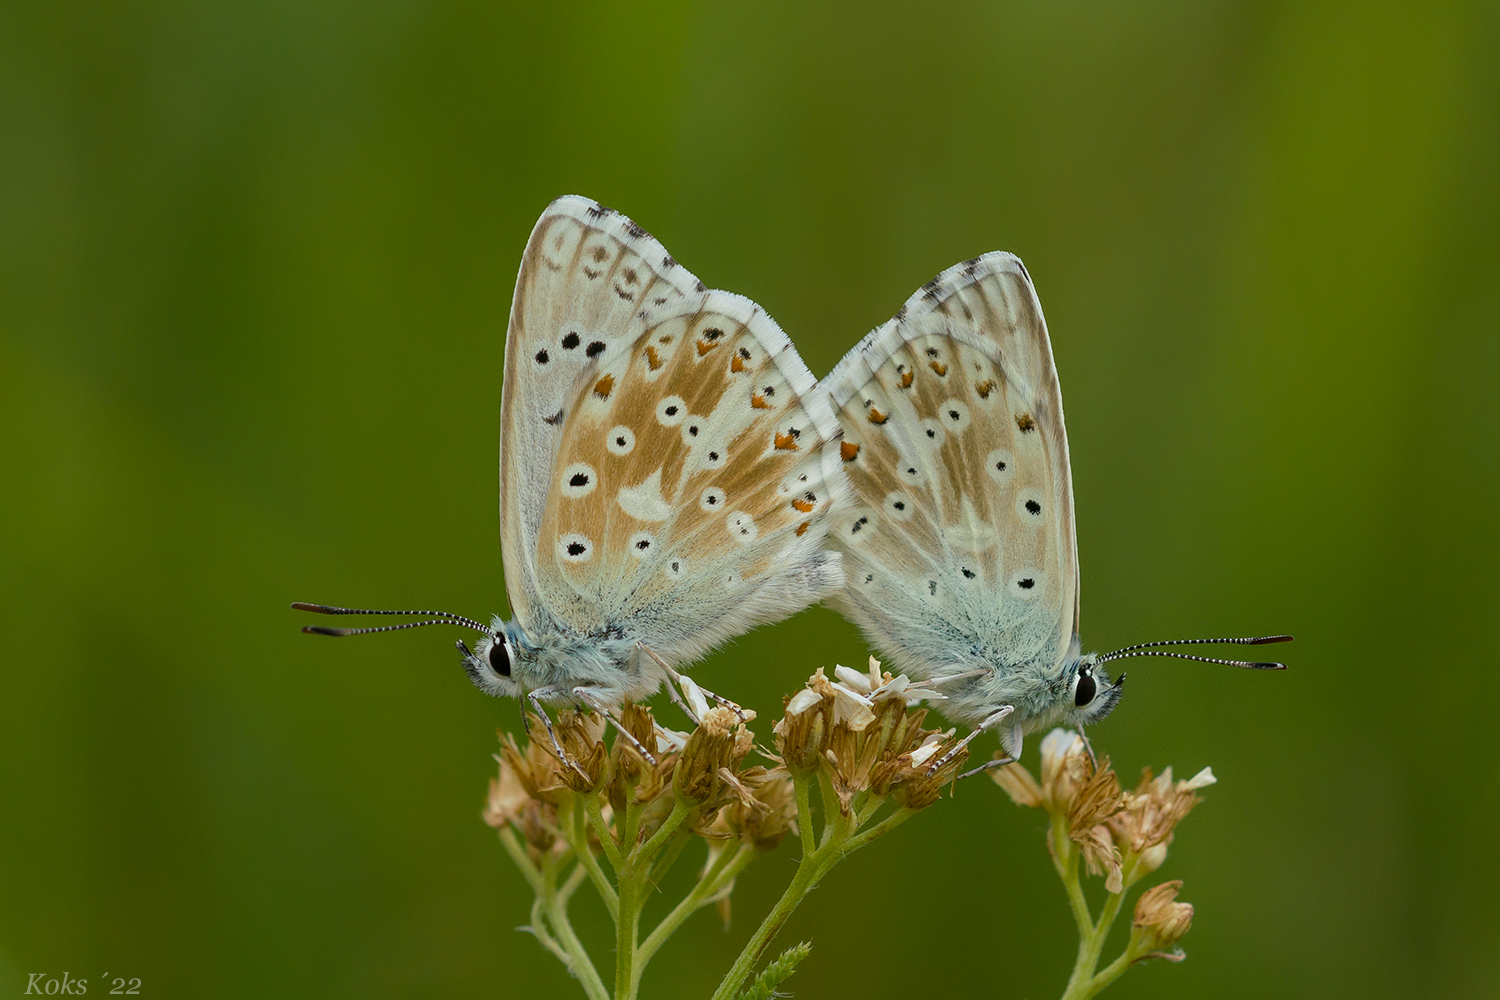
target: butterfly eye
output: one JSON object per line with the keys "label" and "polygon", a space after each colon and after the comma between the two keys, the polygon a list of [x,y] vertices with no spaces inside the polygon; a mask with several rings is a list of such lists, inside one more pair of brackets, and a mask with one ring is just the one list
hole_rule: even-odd
{"label": "butterfly eye", "polygon": [[499,675],[503,677],[509,677],[511,673],[510,659],[505,641],[497,640],[492,642],[487,654],[490,667]]}
{"label": "butterfly eye", "polygon": [[1075,705],[1081,707],[1090,703],[1094,698],[1097,688],[1095,680],[1089,668],[1084,668],[1079,673],[1074,694]]}

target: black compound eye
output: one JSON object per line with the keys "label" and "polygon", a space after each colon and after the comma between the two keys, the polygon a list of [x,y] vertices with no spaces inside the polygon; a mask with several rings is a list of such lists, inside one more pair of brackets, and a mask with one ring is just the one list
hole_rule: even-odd
{"label": "black compound eye", "polygon": [[510,677],[511,671],[510,658],[504,641],[498,639],[493,641],[488,653],[488,662],[492,669],[502,677]]}
{"label": "black compound eye", "polygon": [[1079,675],[1074,695],[1075,705],[1081,707],[1090,703],[1095,697],[1097,685],[1090,669],[1084,668]]}

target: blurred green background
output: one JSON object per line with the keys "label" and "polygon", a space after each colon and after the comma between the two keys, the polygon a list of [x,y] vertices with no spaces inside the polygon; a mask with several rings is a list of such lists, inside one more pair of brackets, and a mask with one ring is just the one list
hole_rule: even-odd
{"label": "blurred green background", "polygon": [[[1500,512],[1500,9],[1493,4],[969,3],[914,5],[296,2],[0,4],[0,991],[20,989],[27,973],[141,977],[143,997],[581,997],[555,960],[523,933],[530,895],[479,816],[498,726],[516,728],[516,706],[478,695],[437,630],[338,643],[303,636],[289,600],[502,612],[495,459],[504,324],[519,257],[534,218],[559,193],[586,193],[633,216],[708,283],[752,296],[782,323],[818,374],[942,267],[994,248],[1023,256],[1047,310],[1067,405],[1077,492],[1087,648],[1198,634],[1296,633],[1282,676],[1156,660],[1136,665],[1124,704],[1093,736],[1128,777],[1143,765],[1213,766],[1222,780],[1182,829],[1165,869],[1199,910],[1183,966],[1134,970],[1108,996],[1498,996],[1500,779],[1489,769]],[[800,996],[1058,996],[1076,939],[1041,840],[1042,820],[978,781],[840,868],[785,931],[817,947],[789,986]],[[865,646],[837,616],[817,608],[717,652],[694,676],[767,714],[814,665],[863,662]],[[691,921],[647,973],[647,996],[706,996],[793,870],[790,842],[742,878],[729,933],[709,911]],[[603,912],[584,890],[578,920],[607,965]]]}

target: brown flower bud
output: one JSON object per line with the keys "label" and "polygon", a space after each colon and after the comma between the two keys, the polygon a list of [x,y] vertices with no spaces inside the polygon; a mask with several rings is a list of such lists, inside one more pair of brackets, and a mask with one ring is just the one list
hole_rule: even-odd
{"label": "brown flower bud", "polygon": [[1168,953],[1163,950],[1172,947],[1190,930],[1194,909],[1190,904],[1177,902],[1176,896],[1183,883],[1179,880],[1172,880],[1153,887],[1142,894],[1136,905],[1133,922],[1133,950],[1147,952],[1142,958],[1157,957],[1180,962],[1184,956],[1181,951]]}
{"label": "brown flower bud", "polygon": [[719,771],[737,762],[749,748],[748,740],[741,738],[745,728],[738,724],[738,716],[729,708],[715,707],[704,713],[698,727],[689,735],[675,767],[673,782],[677,793],[697,803],[705,803],[717,796],[723,784]]}

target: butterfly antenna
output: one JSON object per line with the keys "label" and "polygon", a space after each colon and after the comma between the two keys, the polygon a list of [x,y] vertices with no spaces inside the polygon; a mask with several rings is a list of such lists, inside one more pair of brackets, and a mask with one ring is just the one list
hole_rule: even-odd
{"label": "butterfly antenna", "polygon": [[492,629],[470,618],[446,612],[426,611],[352,609],[300,602],[293,602],[291,608],[298,610],[331,615],[372,615],[433,616],[433,620],[406,623],[384,627],[340,628],[317,626],[303,626],[304,633],[340,636],[394,631],[437,624],[450,624],[470,627],[494,640],[499,637]]}
{"label": "butterfly antenna", "polygon": [[1278,662],[1248,661],[1199,656],[1184,653],[1168,652],[1154,647],[1207,644],[1259,645],[1293,641],[1293,637],[1289,635],[1273,635],[1271,636],[1201,639],[1167,640],[1138,644],[1118,649],[1101,657],[1095,662],[1100,664],[1119,659],[1146,656],[1159,656],[1226,665],[1247,669],[1272,670],[1285,670],[1285,665]]}

